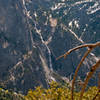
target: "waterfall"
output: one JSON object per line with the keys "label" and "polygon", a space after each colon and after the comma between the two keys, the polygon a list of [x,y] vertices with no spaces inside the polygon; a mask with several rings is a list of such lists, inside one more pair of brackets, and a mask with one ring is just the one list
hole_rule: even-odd
{"label": "waterfall", "polygon": [[48,51],[49,59],[49,64],[50,70],[54,71],[53,70],[52,65],[51,55],[51,51],[48,46],[43,39],[41,32],[41,30],[38,30],[35,26],[36,31],[39,35],[42,42],[44,44]]}
{"label": "waterfall", "polygon": [[[23,4],[24,11],[23,9],[23,11],[25,15],[27,18],[27,23],[29,27],[30,30],[29,19],[33,22],[34,22],[35,26],[34,30],[35,29],[37,33],[37,35],[38,33],[42,42],[45,46],[47,49],[49,57],[49,64],[50,70],[53,70],[52,65],[51,54],[51,50],[50,49],[43,39],[41,32],[41,30],[38,30],[36,26],[36,23],[38,23],[34,21],[30,14],[30,11],[28,11],[25,5],[25,0],[22,0]],[[30,31],[30,36],[33,48],[34,46],[35,48],[35,44],[33,39],[31,29]],[[36,14],[35,13],[35,15],[36,15]]]}

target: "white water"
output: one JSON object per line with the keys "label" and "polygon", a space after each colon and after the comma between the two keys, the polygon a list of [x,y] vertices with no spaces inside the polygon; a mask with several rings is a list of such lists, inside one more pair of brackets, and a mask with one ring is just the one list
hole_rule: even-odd
{"label": "white water", "polygon": [[53,71],[51,58],[51,52],[48,46],[44,40],[43,39],[41,32],[41,30],[39,30],[35,27],[36,32],[40,35],[40,38],[42,42],[46,47],[48,51],[49,57],[49,65],[51,70]]}
{"label": "white water", "polygon": [[43,55],[39,55],[41,60],[44,71],[46,75],[45,74],[47,82],[49,83],[51,79],[50,71],[48,67],[48,66],[44,57],[41,56]]}
{"label": "white water", "polygon": [[[23,1],[24,13],[27,17],[27,22],[29,26],[29,23],[28,18],[31,20],[33,20],[31,21],[35,23],[35,30],[37,33],[38,34],[39,34],[41,40],[43,44],[44,44],[48,51],[49,59],[49,65],[51,70],[53,70],[52,66],[51,53],[51,52],[48,46],[43,39],[41,32],[41,30],[38,30],[36,26],[36,23],[32,18],[30,14],[30,11],[28,11],[25,5],[25,0],[21,0]],[[35,44],[36,43],[34,43],[31,30],[30,31],[31,41],[34,48]],[[34,14],[35,14],[35,17],[37,17],[36,11]],[[30,27],[29,28],[30,30]]]}
{"label": "white water", "polygon": [[47,83],[51,82],[52,81],[56,81],[54,77],[52,76],[52,72],[53,71],[49,70],[48,66],[44,57],[41,56],[43,55],[39,55],[41,60],[44,71],[46,75],[45,74]]}

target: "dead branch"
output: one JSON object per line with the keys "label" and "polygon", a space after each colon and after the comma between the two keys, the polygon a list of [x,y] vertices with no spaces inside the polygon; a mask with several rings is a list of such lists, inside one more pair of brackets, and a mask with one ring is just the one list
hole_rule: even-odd
{"label": "dead branch", "polygon": [[74,86],[77,75],[80,68],[83,62],[88,55],[92,50],[93,49],[90,49],[87,51],[86,52],[82,58],[78,66],[77,67],[76,71],[75,69],[75,74],[72,81],[72,100],[74,100],[74,95],[73,97],[74,90]]}
{"label": "dead branch", "polygon": [[[98,90],[97,94],[95,96],[92,100],[94,100],[99,96],[100,90]],[[100,100],[99,98],[98,100]]]}
{"label": "dead branch", "polygon": [[89,73],[86,78],[82,88],[80,96],[80,100],[82,100],[82,99],[84,92],[89,80],[92,76],[98,67],[100,67],[100,60],[98,60],[96,64],[92,66],[92,67]]}
{"label": "dead branch", "polygon": [[[66,58],[67,56],[68,55],[72,52],[78,49],[82,48],[87,47],[88,49],[82,58],[78,66],[77,67],[76,72],[75,70],[75,74],[72,81],[72,97],[71,95],[72,99],[73,100],[74,100],[73,91],[74,93],[74,86],[77,75],[78,72],[83,62],[88,55],[95,47],[100,46],[100,42],[98,42],[91,44],[87,44],[81,45],[71,49],[64,54],[60,56],[55,60],[57,60],[63,57]],[[81,93],[80,100],[81,100],[83,95],[84,91],[89,79],[91,78],[91,71],[89,74],[90,76],[87,76],[86,80],[87,79],[85,82],[86,82],[83,87]],[[94,65],[97,66],[98,66],[98,62]],[[97,69],[93,70],[95,71]],[[94,66],[93,67],[94,69]],[[93,73],[94,73],[94,72],[93,72]]]}
{"label": "dead branch", "polygon": [[56,58],[56,60],[57,60],[63,57],[66,58],[67,56],[68,55],[72,52],[78,49],[86,47],[91,48],[95,48],[96,46],[100,46],[100,42],[97,42],[93,44],[87,44],[81,45],[71,49],[64,54]]}

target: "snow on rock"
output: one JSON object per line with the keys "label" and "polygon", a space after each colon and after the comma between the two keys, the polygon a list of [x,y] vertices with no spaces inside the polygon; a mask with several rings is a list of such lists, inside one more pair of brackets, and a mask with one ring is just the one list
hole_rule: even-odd
{"label": "snow on rock", "polygon": [[96,2],[94,5],[89,7],[89,9],[87,9],[87,14],[92,14],[100,10],[100,2]]}

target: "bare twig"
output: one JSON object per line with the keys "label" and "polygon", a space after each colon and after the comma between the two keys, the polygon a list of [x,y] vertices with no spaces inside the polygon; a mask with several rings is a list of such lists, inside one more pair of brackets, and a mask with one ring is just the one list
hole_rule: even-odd
{"label": "bare twig", "polygon": [[[98,98],[100,91],[99,89],[97,93],[95,96],[92,100],[95,100],[97,96]],[[100,100],[99,98],[98,100]]]}
{"label": "bare twig", "polygon": [[[74,86],[77,75],[78,72],[83,62],[88,55],[95,47],[100,46],[100,41],[98,42],[97,42],[93,44],[87,44],[81,45],[71,49],[64,54],[60,56],[55,60],[57,60],[63,57],[66,58],[67,56],[68,55],[72,52],[78,49],[82,48],[87,47],[88,49],[82,58],[78,66],[77,67],[76,72],[75,70],[75,74],[72,81],[72,97],[71,95],[72,99],[73,100],[74,100],[73,96],[74,98],[73,94],[74,90]],[[84,85],[81,92],[80,100],[81,100],[83,95],[84,91],[89,79],[90,79],[92,75],[91,76],[91,71],[89,74],[89,77],[88,75],[85,81]],[[97,68],[98,63],[98,61],[93,67],[93,69],[95,65]],[[93,74],[96,69],[92,72],[92,74]]]}
{"label": "bare twig", "polygon": [[71,49],[64,54],[60,56],[57,58],[55,59],[57,60],[63,57],[66,58],[68,54],[69,55],[72,51],[74,51],[78,49],[86,47],[91,48],[95,48],[96,46],[100,46],[100,42],[97,42],[93,44],[87,44],[81,45]]}
{"label": "bare twig", "polygon": [[82,88],[80,96],[80,100],[82,100],[82,99],[84,92],[89,80],[92,76],[98,67],[100,67],[100,60],[98,60],[96,64],[92,66],[92,67],[89,73],[86,78]]}
{"label": "bare twig", "polygon": [[90,49],[87,51],[86,52],[82,58],[78,66],[77,67],[76,71],[75,69],[75,74],[72,81],[72,100],[74,100],[74,95],[73,97],[74,90],[74,86],[77,75],[80,68],[83,62],[88,55],[92,50],[93,49]]}

